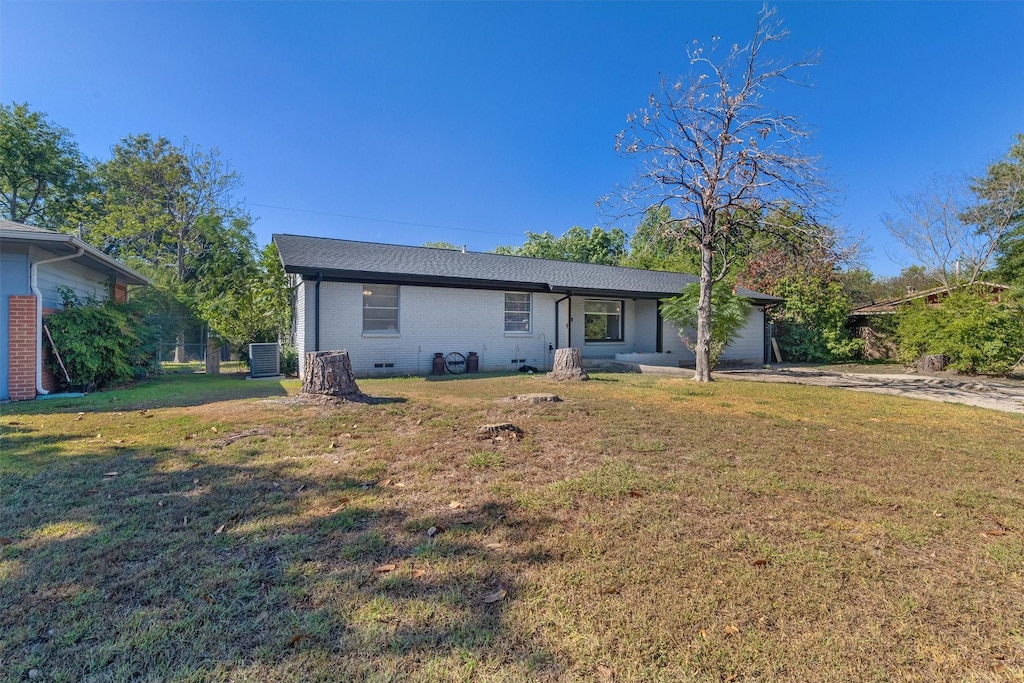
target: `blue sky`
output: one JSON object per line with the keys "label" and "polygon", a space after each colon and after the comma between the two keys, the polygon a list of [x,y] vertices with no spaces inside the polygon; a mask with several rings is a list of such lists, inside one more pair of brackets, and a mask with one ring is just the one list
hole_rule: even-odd
{"label": "blue sky", "polygon": [[[72,132],[85,155],[106,159],[111,146],[126,134],[146,132],[217,148],[245,179],[242,191],[263,244],[273,231],[409,244],[440,239],[480,250],[522,242],[526,230],[561,233],[573,226],[606,225],[595,201],[631,179],[633,165],[613,152],[614,136],[664,76],[686,73],[685,44],[719,34],[725,44],[748,41],[760,3],[585,3],[403,3],[61,2],[4,0],[0,4],[0,101],[27,102]],[[1024,131],[1024,2],[782,3],[777,7],[791,35],[783,51],[794,58],[820,47],[823,63],[809,72],[815,88],[779,90],[776,106],[802,117],[817,130],[813,145],[842,194],[835,222],[864,238],[871,250],[863,260],[877,274],[895,274],[903,264],[879,217],[894,210],[892,195],[920,190],[937,173],[978,172],[1008,149],[1015,133]]]}

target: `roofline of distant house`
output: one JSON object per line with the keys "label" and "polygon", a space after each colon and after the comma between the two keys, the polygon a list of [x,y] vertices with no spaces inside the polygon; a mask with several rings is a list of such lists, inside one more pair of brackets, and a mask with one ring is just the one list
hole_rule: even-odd
{"label": "roofline of distant house", "polygon": [[[859,317],[875,315],[889,315],[897,313],[899,305],[922,298],[949,291],[950,287],[940,286],[918,292],[912,292],[904,296],[861,306],[854,309],[849,313],[847,317]],[[972,284],[1004,291],[1011,289],[1009,285],[984,281],[978,281]]]}

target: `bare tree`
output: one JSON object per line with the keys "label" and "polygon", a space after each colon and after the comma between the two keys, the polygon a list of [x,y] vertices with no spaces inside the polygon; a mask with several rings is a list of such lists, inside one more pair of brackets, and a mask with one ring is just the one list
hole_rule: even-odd
{"label": "bare tree", "polygon": [[[789,236],[804,231],[812,238],[819,224],[816,219],[827,193],[817,167],[817,158],[803,153],[800,148],[810,134],[797,117],[780,112],[766,102],[776,86],[793,83],[798,72],[817,63],[817,52],[795,62],[768,55],[788,34],[776,16],[776,9],[765,6],[759,11],[753,39],[745,45],[735,44],[722,56],[716,37],[708,49],[695,42],[687,51],[692,73],[671,82],[662,80],[660,89],[649,96],[648,106],[627,117],[627,128],[618,134],[615,147],[621,154],[641,160],[634,183],[617,194],[627,212],[637,214],[667,206],[672,216],[663,224],[666,235],[693,245],[700,252],[700,286],[695,353],[697,381],[711,381],[710,340],[712,284],[724,278],[733,259],[741,256],[752,238],[770,232]],[[790,220],[776,225],[773,217],[791,215],[795,209],[805,218],[795,226]]]}
{"label": "bare tree", "polygon": [[988,200],[971,192],[983,180],[954,177],[935,177],[928,188],[920,192],[894,197],[899,214],[883,216],[883,221],[892,237],[917,261],[933,273],[938,283],[947,288],[975,283],[991,264],[1001,238],[1014,226],[1014,210],[1024,196],[1024,175],[1005,183],[996,199]]}

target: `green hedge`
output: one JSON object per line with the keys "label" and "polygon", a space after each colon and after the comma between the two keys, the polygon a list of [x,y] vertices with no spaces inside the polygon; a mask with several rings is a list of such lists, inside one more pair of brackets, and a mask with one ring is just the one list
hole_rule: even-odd
{"label": "green hedge", "polygon": [[[45,321],[70,378],[65,388],[91,390],[144,377],[159,371],[156,336],[130,304],[118,304],[108,301],[82,300],[69,291],[62,291],[66,308],[48,316]],[[52,353],[47,365],[60,382],[65,382],[64,372]]]}
{"label": "green hedge", "polygon": [[899,315],[898,338],[901,361],[912,365],[925,354],[945,354],[949,359],[948,366],[959,372],[970,374],[1006,375],[1017,361],[1024,355],[1024,311],[1016,301],[1007,299],[993,303],[991,293],[984,288],[963,287],[952,291],[939,306],[930,306],[923,300],[917,300],[904,305]]}

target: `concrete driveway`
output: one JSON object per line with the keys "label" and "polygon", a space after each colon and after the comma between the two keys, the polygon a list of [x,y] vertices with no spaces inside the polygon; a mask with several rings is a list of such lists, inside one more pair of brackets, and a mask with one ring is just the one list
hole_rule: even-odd
{"label": "concrete driveway", "polygon": [[[792,366],[780,365],[769,368],[729,369],[715,371],[713,376],[738,380],[803,384],[894,395],[927,400],[966,404],[1000,411],[1024,414],[1024,383],[983,379],[942,377],[908,373],[845,372],[811,366]],[[643,365],[638,365],[639,371],[646,374],[669,374],[691,377],[693,369]]]}

